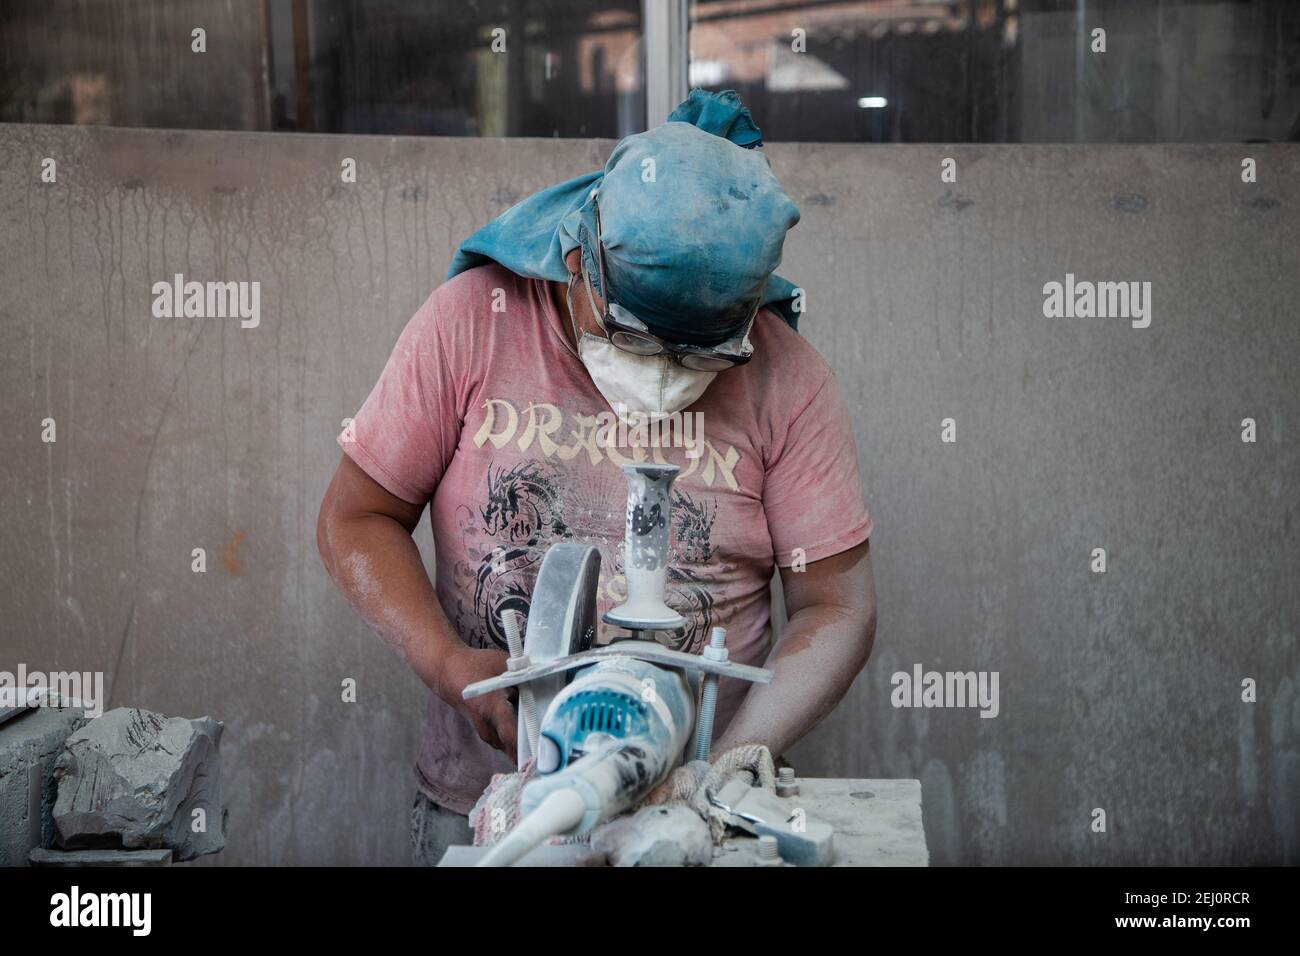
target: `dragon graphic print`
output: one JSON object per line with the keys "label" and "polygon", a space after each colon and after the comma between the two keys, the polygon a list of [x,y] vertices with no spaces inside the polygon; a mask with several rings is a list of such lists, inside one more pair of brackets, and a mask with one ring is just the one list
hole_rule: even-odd
{"label": "dragon graphic print", "polygon": [[[502,611],[515,610],[527,617],[531,596],[544,554],[555,543],[574,540],[598,547],[602,561],[601,590],[602,610],[624,599],[623,510],[626,493],[621,472],[612,468],[611,480],[573,475],[543,460],[525,459],[509,464],[487,466],[478,502],[457,510],[463,559],[456,571],[457,579],[472,586],[457,588],[461,595],[473,594],[472,601],[461,598],[452,622],[472,646],[507,649],[501,621]],[[684,490],[675,490],[672,496],[671,541],[667,600],[688,622],[680,634],[662,636],[668,646],[685,651],[699,651],[715,622],[716,603],[725,600],[725,590],[708,585],[703,568],[716,556],[712,536],[718,505]]]}

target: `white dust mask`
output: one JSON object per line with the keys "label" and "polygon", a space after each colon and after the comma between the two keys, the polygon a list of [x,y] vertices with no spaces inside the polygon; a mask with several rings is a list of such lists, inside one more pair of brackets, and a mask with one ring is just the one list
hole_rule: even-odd
{"label": "white dust mask", "polygon": [[[578,353],[597,389],[616,413],[626,420],[629,415],[646,417],[651,421],[660,420],[685,409],[698,400],[718,372],[684,368],[666,354],[643,356],[620,349],[606,338],[583,332],[578,339]],[[587,290],[594,314],[599,315],[589,285]],[[569,286],[569,308],[572,321],[571,280]]]}

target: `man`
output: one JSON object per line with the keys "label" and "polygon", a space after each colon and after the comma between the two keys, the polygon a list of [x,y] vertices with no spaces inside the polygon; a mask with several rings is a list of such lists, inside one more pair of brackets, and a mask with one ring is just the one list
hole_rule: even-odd
{"label": "man", "polygon": [[[679,650],[700,651],[712,626],[724,626],[732,659],[773,668],[771,685],[721,682],[715,754],[741,743],[763,743],[779,756],[837,704],[869,656],[876,620],[869,547],[871,521],[863,499],[849,419],[830,368],[793,328],[796,288],[773,274],[798,212],[770,172],[757,128],[734,95],[695,92],[662,127],[621,141],[603,170],[553,187],[513,207],[461,246],[447,282],[435,290],[404,330],[377,384],[340,443],[345,453],[322,504],[318,526],[319,551],[343,594],[430,688],[412,828],[418,862],[436,863],[447,844],[469,842],[465,816],[494,773],[514,770],[516,715],[504,691],[464,702],[462,688],[506,669],[501,611],[526,612],[546,548],[561,540],[595,544],[602,553],[600,612],[621,601],[626,485],[618,463],[649,458],[682,466],[673,491],[669,603],[688,620],[684,634],[660,636]],[[678,411],[703,424],[703,434],[676,443],[672,426],[648,449],[641,430],[620,446],[610,420],[681,422]],[[436,545],[436,587],[428,578],[411,534],[427,505]],[[789,622],[776,646],[770,646],[769,583],[779,566]]]}

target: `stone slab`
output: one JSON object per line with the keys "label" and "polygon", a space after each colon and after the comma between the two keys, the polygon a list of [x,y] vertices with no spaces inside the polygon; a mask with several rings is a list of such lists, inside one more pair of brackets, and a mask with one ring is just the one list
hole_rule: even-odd
{"label": "stone slab", "polygon": [[157,866],[170,865],[174,859],[171,849],[118,850],[78,850],[70,851],[38,848],[31,851],[28,858],[32,866],[47,867],[75,867],[92,866],[115,867]]}

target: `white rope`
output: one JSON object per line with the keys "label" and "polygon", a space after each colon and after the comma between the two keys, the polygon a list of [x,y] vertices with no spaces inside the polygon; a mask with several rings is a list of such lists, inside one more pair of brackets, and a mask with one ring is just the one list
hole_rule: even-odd
{"label": "white rope", "polygon": [[643,805],[680,805],[689,807],[708,823],[714,845],[722,844],[728,822],[728,814],[708,801],[708,792],[716,794],[735,777],[740,776],[750,785],[774,792],[776,775],[773,759],[766,745],[749,744],[736,747],[720,755],[709,764],[702,761],[693,761],[675,769],[665,781],[644,801]]}

